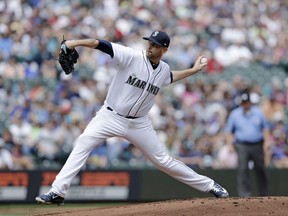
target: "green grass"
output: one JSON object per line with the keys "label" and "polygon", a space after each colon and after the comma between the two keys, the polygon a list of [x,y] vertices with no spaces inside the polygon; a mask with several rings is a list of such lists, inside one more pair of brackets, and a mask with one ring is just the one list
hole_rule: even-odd
{"label": "green grass", "polygon": [[114,206],[127,205],[127,203],[77,203],[73,204],[69,203],[68,204],[64,204],[63,206],[52,205],[32,204],[0,204],[0,216],[24,216],[37,215],[46,213],[55,213],[71,211],[75,210],[76,211],[83,209],[99,208],[114,207]]}

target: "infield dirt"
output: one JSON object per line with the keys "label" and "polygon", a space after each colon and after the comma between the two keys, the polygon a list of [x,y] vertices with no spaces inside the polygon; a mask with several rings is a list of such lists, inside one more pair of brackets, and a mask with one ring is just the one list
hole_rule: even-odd
{"label": "infield dirt", "polygon": [[[91,207],[83,209],[84,208],[68,209],[64,207],[59,207],[53,211],[52,209],[48,212],[33,212],[32,216],[47,215],[51,216],[55,215],[72,216],[122,216],[213,216],[219,215],[224,216],[267,216],[288,216],[288,197],[284,196],[278,197],[271,197],[232,198],[219,199],[213,198],[197,198],[186,200],[175,200],[156,202],[129,204],[115,207],[95,208]],[[37,210],[41,211],[41,208]]]}

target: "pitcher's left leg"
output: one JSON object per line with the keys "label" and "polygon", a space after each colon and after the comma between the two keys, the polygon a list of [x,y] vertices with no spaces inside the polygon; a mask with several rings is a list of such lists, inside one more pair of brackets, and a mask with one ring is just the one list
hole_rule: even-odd
{"label": "pitcher's left leg", "polygon": [[126,138],[144,153],[147,158],[159,169],[164,172],[176,179],[198,190],[205,192],[209,192],[213,189],[214,181],[206,176],[200,175],[190,168],[183,163],[173,158],[166,153],[165,147],[159,140],[157,135],[155,131],[152,127],[150,120],[148,118],[144,121],[135,123],[127,132]]}

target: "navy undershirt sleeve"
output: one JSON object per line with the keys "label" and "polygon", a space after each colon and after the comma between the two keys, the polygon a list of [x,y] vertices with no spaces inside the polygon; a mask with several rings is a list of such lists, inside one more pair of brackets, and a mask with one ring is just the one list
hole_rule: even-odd
{"label": "navy undershirt sleeve", "polygon": [[112,59],[114,57],[114,53],[113,50],[112,45],[109,41],[103,40],[99,40],[99,45],[94,49],[97,49],[111,56]]}

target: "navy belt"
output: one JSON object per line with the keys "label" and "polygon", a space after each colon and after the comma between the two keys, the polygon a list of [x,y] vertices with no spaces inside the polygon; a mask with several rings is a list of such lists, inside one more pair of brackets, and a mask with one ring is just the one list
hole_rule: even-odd
{"label": "navy belt", "polygon": [[129,116],[126,116],[118,113],[111,108],[112,107],[107,106],[107,110],[111,111],[122,117],[129,119],[136,119],[140,117]]}

